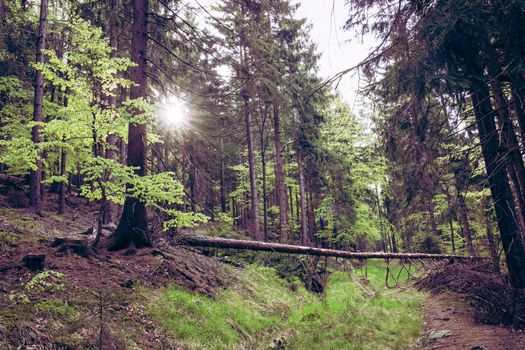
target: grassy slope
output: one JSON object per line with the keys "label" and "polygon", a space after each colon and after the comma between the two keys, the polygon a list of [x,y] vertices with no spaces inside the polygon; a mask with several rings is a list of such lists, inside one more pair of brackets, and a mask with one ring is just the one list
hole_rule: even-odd
{"label": "grassy slope", "polygon": [[[103,273],[108,282],[104,290],[104,324],[111,333],[107,335],[107,342],[120,342],[134,349],[170,349],[168,337],[183,349],[280,349],[273,343],[276,339],[284,341],[287,349],[416,349],[416,341],[423,328],[419,308],[424,295],[411,290],[385,289],[384,284],[384,262],[369,263],[367,270],[368,283],[364,280],[365,270],[348,273],[336,272],[330,276],[325,294],[320,297],[305,290],[299,281],[290,282],[277,277],[273,269],[254,265],[233,272],[238,277],[214,299],[190,293],[175,286],[159,289],[140,279],[141,274],[134,273],[134,281],[139,285],[138,292],[119,286],[120,282],[125,281],[132,268],[151,271],[160,264],[152,257],[150,267],[144,258],[124,257],[117,254],[106,257],[112,269],[95,272],[98,262],[77,257],[57,257],[50,253],[50,263],[55,270],[64,274],[55,284],[65,284],[62,290],[28,291],[27,286],[36,275],[24,269],[9,270],[0,280],[0,349],[8,344],[19,345],[23,339],[27,345],[56,342],[78,349],[95,348],[99,330],[97,293],[101,290],[83,276],[97,279],[97,273]],[[48,241],[52,237],[85,230],[93,220],[79,208],[84,215],[75,218],[75,211],[65,218],[50,215],[43,219],[22,210],[0,209],[0,256],[6,265],[22,263],[18,252],[33,248],[49,250]],[[27,295],[30,300],[24,301],[17,297]]]}
{"label": "grassy slope", "polygon": [[417,349],[417,339],[422,331],[422,319],[419,311],[424,295],[411,290],[388,289],[384,287],[385,269],[378,263],[367,266],[369,282],[363,279],[364,271],[356,271],[352,274],[337,272],[330,276],[326,292],[321,298],[308,292],[297,282],[290,283],[277,277],[273,269],[259,266],[250,266],[240,272],[238,281],[220,294],[215,300],[170,287],[158,292],[149,298],[149,312],[161,324],[165,331],[171,333],[180,345],[193,349],[279,349],[274,340],[283,340],[287,349],[340,349]]}

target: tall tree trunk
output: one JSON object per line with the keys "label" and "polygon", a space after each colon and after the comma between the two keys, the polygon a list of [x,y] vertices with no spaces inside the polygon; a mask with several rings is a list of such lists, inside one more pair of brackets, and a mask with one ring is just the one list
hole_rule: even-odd
{"label": "tall tree trunk", "polygon": [[220,146],[221,150],[220,151],[220,193],[221,209],[222,213],[226,213],[227,212],[226,203],[226,199],[225,178],[225,172],[224,151],[223,140],[221,136],[220,142]]}
{"label": "tall tree trunk", "polygon": [[268,239],[268,225],[267,208],[268,204],[267,195],[267,190],[266,167],[266,148],[264,140],[264,121],[261,128],[260,137],[261,156],[262,176],[262,182],[263,216],[263,224],[264,240],[267,241]]}
{"label": "tall tree trunk", "polygon": [[[520,139],[523,147],[525,150],[525,77],[519,74],[517,74],[512,77],[511,86],[511,90],[512,94],[511,99],[511,106],[517,116],[518,123],[520,128]],[[517,52],[514,54],[519,57],[522,55],[522,50],[519,46],[515,46]],[[517,58],[516,63],[523,61]]]}
{"label": "tall tree trunk", "polygon": [[316,245],[319,243],[317,239],[317,235],[316,234],[318,229],[317,222],[315,214],[315,210],[316,204],[314,196],[311,189],[310,181],[306,181],[307,200],[308,216],[308,222],[310,242]]}
{"label": "tall tree trunk", "polygon": [[288,239],[288,206],[286,189],[284,179],[285,176],[281,151],[281,139],[280,124],[279,107],[276,101],[274,101],[273,106],[274,137],[275,159],[275,188],[277,199],[277,203],[279,207],[279,227],[280,241],[285,243]]}
{"label": "tall tree trunk", "polygon": [[459,212],[459,219],[461,224],[462,234],[466,245],[467,251],[470,255],[474,256],[476,255],[476,251],[473,245],[472,238],[472,232],[470,228],[470,224],[468,218],[468,209],[466,203],[465,196],[461,192],[459,188],[457,190],[457,200]]}
{"label": "tall tree trunk", "polygon": [[454,221],[454,209],[452,205],[452,201],[448,186],[447,185],[446,192],[445,190],[447,200],[448,210],[448,216],[450,231],[450,238],[452,247],[452,251],[454,255],[456,251],[455,242],[455,235],[453,223]]}
{"label": "tall tree trunk", "polygon": [[289,200],[290,216],[290,220],[293,221],[294,212],[293,211],[294,207],[293,202],[293,191],[291,186],[288,186]]}
{"label": "tall tree trunk", "polygon": [[[66,186],[66,180],[65,182],[63,178],[59,184],[59,199],[58,212],[61,216],[64,213],[65,209]],[[62,145],[61,150],[60,171],[60,175],[61,177],[65,177],[66,173],[67,155],[66,149]]]}
{"label": "tall tree trunk", "polygon": [[484,198],[482,202],[484,214],[484,219],[486,228],[486,232],[489,250],[494,270],[499,274],[501,273],[499,263],[499,258],[497,250],[497,245],[495,241],[493,232],[492,227],[492,222],[490,212],[490,202],[488,198]]}
{"label": "tall tree trunk", "polygon": [[391,227],[390,229],[391,233],[390,237],[392,246],[392,251],[393,253],[397,253],[398,251],[396,239],[395,232],[394,228]]}
{"label": "tall tree trunk", "polygon": [[510,103],[511,107],[516,115],[520,131],[520,140],[522,148],[522,151],[525,151],[525,110],[520,102],[521,97],[516,93],[514,88],[512,88],[512,93]]}
{"label": "tall tree trunk", "polygon": [[507,167],[508,175],[510,179],[510,186],[511,192],[516,201],[517,205],[515,209],[516,213],[517,213],[516,218],[518,226],[521,232],[524,233],[525,227],[525,218],[523,214],[525,211],[525,201],[522,194],[520,189],[518,177],[515,168],[508,162]]}
{"label": "tall tree trunk", "polygon": [[308,216],[306,198],[305,177],[304,172],[302,156],[298,150],[297,154],[299,189],[300,194],[299,201],[301,214],[300,212],[301,235],[301,244],[306,246],[310,244],[309,236],[308,223]]}
{"label": "tall tree trunk", "polygon": [[487,171],[488,179],[503,247],[506,255],[506,260],[512,285],[516,288],[525,288],[525,252],[519,231],[514,217],[513,206],[514,208],[513,200],[505,169],[501,164],[498,153],[498,146],[497,131],[494,116],[494,112],[490,103],[490,98],[488,90],[482,83],[473,88],[471,96],[482,149],[482,153]]}
{"label": "tall tree trunk", "polygon": [[197,212],[197,205],[198,201],[197,194],[197,176],[196,172],[195,161],[193,157],[193,151],[190,147],[189,154],[189,176],[190,198],[190,203],[192,212],[195,213]]}
{"label": "tall tree trunk", "polygon": [[490,84],[493,92],[493,100],[499,117],[500,133],[500,146],[508,161],[507,165],[509,174],[514,185],[514,192],[518,208],[518,220],[523,233],[525,229],[525,168],[521,154],[518,141],[514,131],[514,127],[511,119],[507,102],[502,90],[501,83],[496,78],[498,72],[491,68],[491,74],[493,77]]}
{"label": "tall tree trunk", "polygon": [[384,226],[383,223],[383,212],[381,204],[381,198],[379,188],[378,186],[375,186],[376,198],[377,200],[375,201],[377,213],[379,221],[380,234],[381,234],[383,245],[383,249],[385,252],[389,252],[388,247],[392,253],[393,249],[389,236],[388,232],[385,232]]}
{"label": "tall tree trunk", "polygon": [[[46,191],[47,191],[46,184],[47,173],[45,168],[44,165],[49,163],[48,162],[48,150],[44,149],[42,152],[41,157],[42,170],[41,170],[40,191],[40,197],[41,201],[45,201]],[[44,143],[45,141],[45,137],[43,141]]]}
{"label": "tall tree trunk", "polygon": [[[111,10],[109,28],[110,45],[112,48],[110,55],[111,59],[117,57],[118,48],[117,27],[117,20],[119,8],[119,0],[111,0]],[[107,224],[113,221],[114,204],[108,199],[107,203],[101,203],[101,207],[104,206],[102,223]],[[113,134],[108,134],[106,140],[107,145],[105,157],[108,159],[114,159],[116,155],[113,147],[116,147],[116,136]],[[109,107],[115,109],[117,102],[116,95],[117,91],[113,91],[108,100]]]}
{"label": "tall tree trunk", "polygon": [[[30,172],[30,192],[29,194],[30,204],[36,211],[40,210],[41,204],[41,197],[40,192],[42,165],[40,157],[39,144],[41,141],[41,136],[40,134],[41,126],[36,124],[32,129],[32,140],[37,150],[37,155],[35,163],[36,168]],[[44,55],[43,51],[45,48],[47,29],[47,0],[41,0],[40,5],[39,34],[37,43],[36,62],[39,63],[44,63]],[[33,115],[33,121],[37,123],[42,122],[42,109],[44,89],[43,88],[43,73],[41,70],[37,70],[35,74],[34,106]]]}
{"label": "tall tree trunk", "polygon": [[[147,212],[144,203],[133,197],[128,196],[125,201],[123,212],[116,230],[111,236],[108,248],[112,250],[124,249],[129,247],[143,248],[141,247],[151,246],[151,241],[148,224]],[[135,0],[133,8],[133,17],[131,51],[131,56],[132,60],[136,65],[132,71],[132,80],[135,84],[131,88],[131,99],[147,98],[147,22],[148,0]],[[146,175],[146,125],[130,123],[128,129],[128,145],[127,160],[129,166],[137,167],[136,173],[140,176]],[[135,115],[141,114],[141,110],[134,110]]]}
{"label": "tall tree trunk", "polygon": [[435,206],[432,200],[432,198],[429,198],[427,204],[427,211],[429,215],[430,227],[431,225],[432,232],[435,237],[438,237],[439,235],[437,224],[435,217]]}
{"label": "tall tree trunk", "polygon": [[300,215],[301,209],[300,207],[301,203],[299,199],[299,191],[295,191],[295,204],[296,218],[296,222],[300,224],[301,223],[301,219]]}
{"label": "tall tree trunk", "polygon": [[233,221],[236,226],[239,226],[239,219],[237,219],[237,204],[235,202],[235,198],[232,197],[232,215]]}
{"label": "tall tree trunk", "polygon": [[252,128],[252,122],[248,104],[248,96],[243,94],[244,106],[244,116],[246,132],[248,151],[249,174],[250,182],[250,188],[251,210],[250,212],[251,216],[253,235],[254,240],[262,240],[263,238],[261,235],[259,226],[258,205],[259,202],[258,195],[256,172],[255,155]]}

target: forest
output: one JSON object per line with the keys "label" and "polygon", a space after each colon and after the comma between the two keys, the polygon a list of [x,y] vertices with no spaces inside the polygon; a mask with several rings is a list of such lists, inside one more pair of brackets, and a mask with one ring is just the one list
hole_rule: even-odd
{"label": "forest", "polygon": [[[302,16],[301,7],[313,0],[0,0],[0,349],[471,349],[525,349],[525,28],[525,0],[325,0],[322,5],[332,9],[327,24],[343,3],[341,30],[358,42],[373,43],[360,62],[328,77],[321,70],[326,51],[313,33],[318,23]],[[347,98],[342,79],[359,79],[358,106]]]}

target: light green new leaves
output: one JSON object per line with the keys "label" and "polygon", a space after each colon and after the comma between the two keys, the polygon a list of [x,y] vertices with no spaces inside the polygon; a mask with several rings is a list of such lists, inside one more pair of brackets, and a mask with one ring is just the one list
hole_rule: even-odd
{"label": "light green new leaves", "polygon": [[86,180],[89,184],[83,185],[80,193],[91,201],[103,199],[103,193],[109,201],[122,205],[127,197],[133,197],[144,203],[148,207],[157,209],[168,217],[164,224],[164,229],[183,227],[190,227],[200,222],[205,223],[209,219],[202,214],[184,213],[173,208],[174,205],[183,203],[183,185],[174,178],[174,174],[170,172],[141,176],[136,175],[134,168],[123,165],[114,160],[98,157],[92,159],[83,171]]}

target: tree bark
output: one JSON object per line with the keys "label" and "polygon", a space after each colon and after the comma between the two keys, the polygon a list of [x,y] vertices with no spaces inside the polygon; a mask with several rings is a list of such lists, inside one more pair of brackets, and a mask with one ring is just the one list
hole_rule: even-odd
{"label": "tree bark", "polygon": [[192,212],[195,213],[197,212],[197,205],[198,201],[197,194],[197,171],[195,165],[195,161],[193,157],[193,151],[190,146],[189,155],[189,176],[190,198],[190,203]]}
{"label": "tree bark", "polygon": [[267,241],[268,239],[268,224],[267,209],[268,205],[267,194],[267,190],[266,167],[266,148],[264,140],[264,121],[261,128],[260,137],[261,158],[262,176],[262,188],[263,210],[263,226],[264,240]]}
{"label": "tree bark", "polygon": [[[525,78],[519,74],[512,77],[511,86],[511,90],[512,94],[511,99],[511,106],[517,116],[518,123],[520,130],[520,139],[523,147],[525,150]],[[522,62],[520,60],[515,62]]]}
{"label": "tree bark", "polygon": [[290,219],[293,223],[294,212],[293,211],[294,207],[293,202],[293,194],[292,187],[290,186],[288,186],[289,201],[290,215]]}
{"label": "tree bark", "polygon": [[494,118],[494,112],[490,103],[490,98],[488,88],[482,84],[478,84],[478,86],[473,86],[471,96],[480,140],[492,198],[494,206],[502,243],[504,249],[511,282],[515,288],[525,288],[525,252],[516,221],[514,219],[514,204],[505,169],[498,154],[498,146],[497,131]]}
{"label": "tree bark", "polygon": [[494,270],[499,274],[501,274],[499,263],[499,258],[497,250],[497,245],[495,241],[493,232],[492,227],[492,222],[491,217],[488,210],[489,210],[490,202],[487,198],[484,198],[482,202],[483,204],[484,218],[486,229],[486,234],[489,247],[488,246],[489,250]]}
{"label": "tree bark", "polygon": [[499,117],[500,133],[500,146],[505,155],[508,160],[508,171],[514,184],[514,190],[519,210],[518,218],[522,232],[525,230],[525,169],[518,142],[510,115],[508,105],[502,89],[501,84],[496,78],[498,72],[491,68],[491,75],[494,77],[491,80],[491,86],[493,93],[493,100]]}
{"label": "tree bark", "polygon": [[315,203],[313,194],[311,190],[311,186],[310,183],[308,175],[305,188],[306,190],[307,205],[308,225],[309,237],[310,243],[314,245],[314,246],[318,244],[316,235],[317,231],[317,223],[315,215]]}
{"label": "tree bark", "polygon": [[224,151],[223,140],[221,136],[220,143],[221,148],[220,155],[220,193],[221,209],[222,213],[227,213],[226,200],[225,177],[225,172]]}
{"label": "tree bark", "polygon": [[[36,168],[30,172],[30,192],[29,194],[30,204],[36,211],[40,210],[41,204],[41,189],[42,163],[40,157],[40,152],[37,145],[41,142],[41,136],[40,134],[41,126],[36,124],[32,129],[32,140],[35,146],[37,153],[35,164]],[[45,50],[47,29],[47,0],[41,0],[40,5],[39,32],[37,44],[36,61],[38,63],[44,63],[44,55],[43,50]],[[35,75],[34,105],[33,114],[33,122],[38,123],[42,123],[42,109],[44,89],[43,88],[43,74],[41,70],[36,70]]]}
{"label": "tree bark", "polygon": [[519,101],[520,101],[521,97],[516,93],[513,86],[512,93],[510,103],[511,107],[516,115],[520,131],[520,139],[522,147],[522,151],[525,151],[525,110]]}
{"label": "tree bark", "polygon": [[427,204],[427,211],[429,215],[430,227],[431,225],[432,232],[437,238],[439,235],[437,224],[435,217],[435,207],[431,197],[430,199],[429,197]]}
{"label": "tree bark", "polygon": [[477,261],[487,259],[482,257],[463,256],[446,254],[406,253],[365,252],[355,252],[340,250],[336,250],[303,246],[255,241],[241,240],[194,235],[177,235],[177,244],[191,246],[221,248],[276,252],[294,254],[302,254],[312,256],[330,256],[351,259],[370,259],[374,258],[385,259],[446,259],[462,261]]}
{"label": "tree bark", "polygon": [[[108,248],[111,250],[116,250],[128,248],[139,248],[151,246],[151,241],[148,224],[147,211],[144,203],[133,197],[128,196],[125,201],[123,212],[116,230],[111,236]],[[132,99],[143,98],[147,98],[147,22],[148,0],[135,0],[133,8],[133,16],[131,50],[131,55],[132,61],[137,65],[133,68],[131,76],[132,80],[135,84],[131,87],[130,96]],[[128,127],[128,144],[127,161],[129,166],[137,167],[136,174],[140,176],[146,175],[146,125],[130,123]],[[133,114],[137,115],[142,112],[136,109]]]}
{"label": "tree bark", "polygon": [[453,209],[451,196],[448,187],[448,185],[445,191],[447,200],[448,210],[448,217],[450,229],[450,236],[453,254],[455,254],[456,250],[455,243],[455,234],[453,225],[454,219],[454,211]]}
{"label": "tree bark", "polygon": [[508,162],[507,167],[508,175],[510,179],[510,185],[511,193],[517,204],[515,211],[517,213],[516,218],[518,226],[521,232],[524,233],[525,227],[525,219],[524,215],[525,211],[525,202],[520,189],[518,177],[515,168]]}
{"label": "tree bark", "polygon": [[299,201],[301,214],[300,212],[301,236],[301,244],[306,245],[310,245],[308,225],[308,215],[306,201],[306,197],[305,180],[302,156],[298,150],[297,154],[299,189],[300,194]]}
{"label": "tree bark", "polygon": [[[66,182],[62,179],[59,184],[59,199],[58,212],[61,216],[64,213],[65,209],[66,185]],[[63,145],[61,148],[60,172],[60,177],[64,177],[66,173],[67,155],[66,149]]]}
{"label": "tree bark", "polygon": [[281,151],[281,138],[280,123],[279,106],[275,100],[273,104],[274,139],[275,157],[275,188],[277,199],[277,203],[279,207],[279,233],[281,242],[286,242],[288,239],[288,205],[286,189],[284,179],[285,176]]}
{"label": "tree bark", "polygon": [[467,250],[470,255],[476,255],[476,251],[473,245],[472,238],[472,234],[468,218],[468,209],[466,203],[465,196],[461,193],[459,189],[457,189],[457,199],[459,210],[459,219],[461,223],[461,227]]}
{"label": "tree bark", "polygon": [[[110,55],[111,59],[117,57],[118,48],[117,27],[117,20],[119,8],[119,0],[111,0],[111,10],[109,28],[110,45],[112,48]],[[106,140],[105,158],[110,159],[114,159],[116,155],[113,147],[116,147],[116,136],[113,134],[108,134]],[[104,215],[102,223],[107,224],[113,221],[114,204],[108,199],[107,202],[100,205],[105,207],[103,211]],[[116,94],[118,92],[114,90],[108,98],[109,107],[115,109],[117,104]]]}
{"label": "tree bark", "polygon": [[252,122],[248,104],[248,95],[243,95],[244,104],[243,105],[244,118],[245,124],[247,141],[249,170],[251,209],[250,213],[252,224],[252,234],[254,239],[258,240],[262,240],[259,226],[258,203],[259,203],[256,173],[255,155],[252,128]]}

